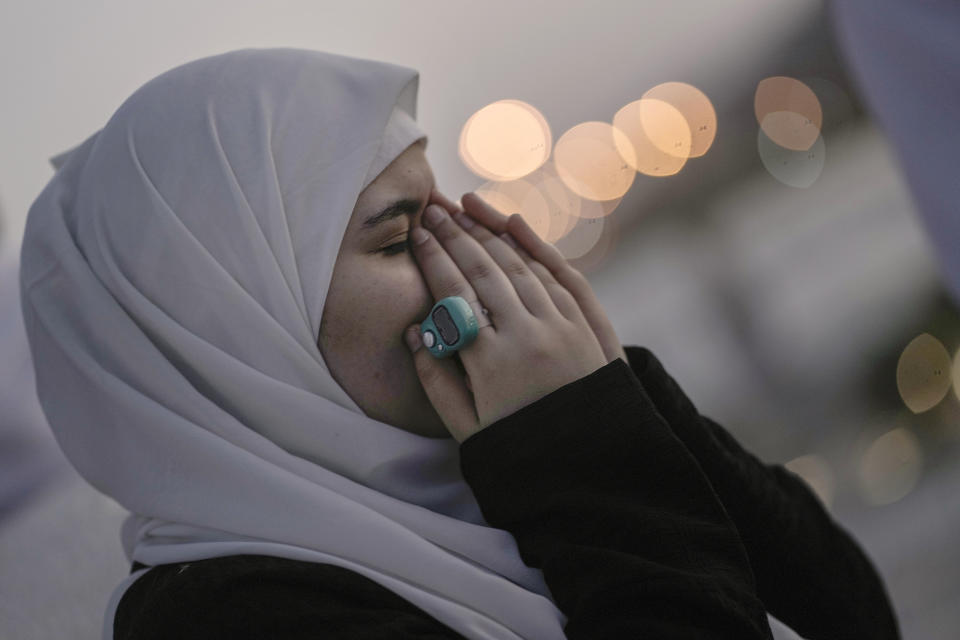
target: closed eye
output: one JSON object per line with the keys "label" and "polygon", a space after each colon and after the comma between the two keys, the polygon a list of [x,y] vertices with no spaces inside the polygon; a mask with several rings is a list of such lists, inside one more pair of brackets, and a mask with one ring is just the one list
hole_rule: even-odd
{"label": "closed eye", "polygon": [[387,255],[397,255],[407,251],[409,247],[408,240],[405,239],[404,241],[390,245],[380,250]]}

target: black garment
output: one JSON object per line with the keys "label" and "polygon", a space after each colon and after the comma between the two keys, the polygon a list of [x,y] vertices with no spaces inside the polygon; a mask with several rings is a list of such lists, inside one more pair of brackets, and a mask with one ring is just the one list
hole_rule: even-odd
{"label": "black garment", "polygon": [[[856,543],[832,521],[804,484],[780,466],[765,466],[740,448],[722,428],[699,414],[647,349],[626,347],[630,368],[619,359],[487,427],[461,444],[461,469],[489,524],[512,532],[525,564],[540,568],[560,609],[569,617],[565,631],[568,638],[771,638],[764,607],[808,638],[899,638],[896,623],[879,577]],[[230,557],[154,567],[126,591],[115,616],[115,638],[367,638],[433,639],[462,637],[404,599],[370,579],[338,566],[261,556]]]}
{"label": "black garment", "polygon": [[756,578],[758,594],[769,612],[808,640],[847,638],[897,639],[901,637],[889,597],[877,571],[856,542],[832,519],[804,481],[781,465],[766,465],[744,449],[725,429],[700,413],[648,348],[625,347],[632,369],[660,413],[701,466],[738,529]]}

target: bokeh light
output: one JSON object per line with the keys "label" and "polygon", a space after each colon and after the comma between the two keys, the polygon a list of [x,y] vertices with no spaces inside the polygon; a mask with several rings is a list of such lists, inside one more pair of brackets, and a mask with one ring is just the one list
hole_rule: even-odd
{"label": "bokeh light", "polygon": [[[545,241],[555,245],[563,256],[579,269],[586,271],[597,266],[605,260],[612,251],[615,231],[613,219],[606,216],[614,210],[621,200],[597,201],[583,199],[569,191],[566,187],[550,169],[542,168],[522,179],[507,182],[489,181],[474,190],[477,195],[504,215],[519,213],[537,234]],[[589,217],[574,215],[573,210],[589,210]]]}
{"label": "bokeh light", "polygon": [[624,133],[607,123],[596,121],[589,121],[577,125],[566,131],[556,142],[553,155],[557,174],[567,187],[582,198],[600,201],[622,198],[633,183],[636,174],[631,164],[631,146]]}
{"label": "bokeh light", "polygon": [[810,149],[817,141],[822,129],[823,115],[820,103],[816,95],[808,86],[796,79],[782,76],[765,78],[758,85],[754,99],[755,114],[758,123],[769,138],[778,145],[794,151],[804,151]]}
{"label": "bokeh light", "polygon": [[554,243],[560,238],[566,235],[575,225],[580,215],[584,200],[570,190],[557,174],[554,163],[548,162],[525,178],[530,184],[538,190],[545,200],[548,209],[549,225],[544,240],[550,243]]}
{"label": "bokeh light", "polygon": [[474,190],[478,196],[503,214],[508,216],[514,213],[520,214],[531,228],[544,240],[548,237],[551,222],[548,203],[539,190],[526,179],[520,179],[507,182],[488,182]]}
{"label": "bokeh light", "polygon": [[641,99],[661,101],[670,105],[680,112],[688,125],[691,141],[687,157],[699,157],[704,155],[709,149],[714,141],[717,129],[717,119],[715,110],[710,100],[702,91],[691,85],[680,82],[666,82],[653,87],[644,94]]}
{"label": "bokeh light", "polygon": [[582,258],[598,245],[603,233],[605,222],[605,218],[594,218],[590,219],[580,218],[568,234],[554,243],[557,248],[566,259],[571,260]]}
{"label": "bokeh light", "polygon": [[578,224],[590,225],[602,222],[601,235],[587,253],[570,260],[570,264],[585,274],[602,266],[613,254],[618,236],[617,218],[613,216],[608,216],[601,218],[581,218]]}
{"label": "bokeh light", "polygon": [[822,172],[825,162],[825,143],[822,136],[817,138],[815,142],[809,149],[802,151],[797,151],[778,145],[767,136],[763,127],[758,132],[758,151],[763,165],[772,176],[782,183],[795,188],[806,188],[812,185],[819,177]]}
{"label": "bokeh light", "polygon": [[960,349],[958,349],[953,361],[953,384],[954,392],[958,400],[960,400]]}
{"label": "bokeh light", "polygon": [[616,137],[616,147],[629,167],[648,176],[661,177],[673,175],[679,172],[686,163],[691,151],[692,139],[689,125],[681,112],[665,101],[652,99],[640,99],[626,105],[617,111],[613,119],[613,127],[624,134]]}
{"label": "bokeh light", "polygon": [[858,470],[859,485],[864,498],[869,504],[882,505],[893,503],[907,495],[914,488],[920,475],[922,464],[922,454],[919,442],[914,434],[904,427],[898,427],[876,438],[862,456]]}
{"label": "bokeh light", "polygon": [[458,152],[465,165],[477,175],[492,181],[506,181],[518,179],[532,172],[545,163],[550,156],[552,141],[549,125],[541,113],[529,104],[518,100],[504,99],[487,105],[476,112],[465,123],[461,131]]}
{"label": "bokeh light", "polygon": [[896,374],[897,388],[904,403],[914,413],[920,413],[935,407],[949,392],[952,382],[952,363],[949,353],[941,342],[930,334],[922,333],[911,341],[902,352],[897,364]]}
{"label": "bokeh light", "polygon": [[784,464],[787,469],[801,477],[811,487],[823,504],[829,508],[832,504],[835,487],[834,475],[826,461],[822,456],[815,454],[808,454],[796,458]]}
{"label": "bokeh light", "polygon": [[617,199],[603,201],[581,200],[580,215],[581,218],[590,219],[606,217],[610,215],[619,205],[623,198],[615,198]]}

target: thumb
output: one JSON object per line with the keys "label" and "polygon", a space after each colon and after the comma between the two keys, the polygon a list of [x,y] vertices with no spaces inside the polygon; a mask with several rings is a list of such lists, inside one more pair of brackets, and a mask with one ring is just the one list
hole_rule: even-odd
{"label": "thumb", "polygon": [[480,429],[473,397],[454,358],[435,358],[423,345],[420,336],[420,326],[415,324],[408,327],[404,335],[407,345],[412,350],[416,370],[421,384],[435,410],[446,427],[457,441],[461,442]]}

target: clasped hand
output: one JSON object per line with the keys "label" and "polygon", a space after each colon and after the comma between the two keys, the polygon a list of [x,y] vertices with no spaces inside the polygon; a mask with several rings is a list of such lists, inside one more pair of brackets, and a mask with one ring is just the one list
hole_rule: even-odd
{"label": "clasped hand", "polygon": [[434,189],[422,220],[423,226],[411,229],[411,248],[435,300],[456,295],[487,308],[492,325],[481,327],[475,341],[457,352],[466,375],[462,374],[454,358],[436,359],[420,346],[419,325],[408,326],[406,337],[415,348],[414,359],[420,381],[439,416],[458,442],[571,382],[588,375],[618,357],[627,362],[623,348],[586,278],[568,263],[554,246],[543,241],[518,214],[504,216],[473,193],[463,195],[463,210]]}

